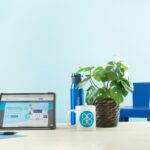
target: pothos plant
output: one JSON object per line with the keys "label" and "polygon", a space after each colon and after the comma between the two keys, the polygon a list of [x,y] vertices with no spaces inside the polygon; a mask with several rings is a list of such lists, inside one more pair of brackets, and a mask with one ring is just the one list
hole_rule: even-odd
{"label": "pothos plant", "polygon": [[125,62],[120,59],[119,60],[111,61],[109,61],[105,67],[101,66],[95,67],[93,66],[89,67],[81,68],[76,72],[84,74],[84,78],[83,79],[79,84],[79,88],[80,88],[84,87],[88,82],[89,84],[89,86],[86,92],[86,97],[85,99],[87,104],[93,104],[96,99],[100,99],[98,100],[105,99],[111,99],[115,101],[115,102],[119,104],[124,101],[124,98],[129,94],[127,93],[132,92],[133,89],[132,82],[128,73],[128,66]]}

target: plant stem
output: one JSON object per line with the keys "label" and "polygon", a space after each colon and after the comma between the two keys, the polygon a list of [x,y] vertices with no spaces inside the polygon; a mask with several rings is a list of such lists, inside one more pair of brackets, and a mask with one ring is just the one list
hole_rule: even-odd
{"label": "plant stem", "polygon": [[107,88],[108,91],[109,89],[109,80],[107,83],[106,89]]}
{"label": "plant stem", "polygon": [[105,81],[104,83],[103,81],[103,86],[106,87]]}
{"label": "plant stem", "polygon": [[90,79],[90,83],[98,89],[100,88],[94,83],[94,81],[92,80],[92,76]]}
{"label": "plant stem", "polygon": [[94,82],[92,79],[92,75],[90,70],[90,81],[91,85],[95,86],[98,90],[99,88]]}

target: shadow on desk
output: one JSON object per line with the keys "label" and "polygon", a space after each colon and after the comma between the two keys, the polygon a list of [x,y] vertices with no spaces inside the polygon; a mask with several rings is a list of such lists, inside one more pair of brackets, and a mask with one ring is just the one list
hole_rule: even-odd
{"label": "shadow on desk", "polygon": [[0,135],[0,141],[2,139],[6,139],[19,138],[25,137],[25,135]]}

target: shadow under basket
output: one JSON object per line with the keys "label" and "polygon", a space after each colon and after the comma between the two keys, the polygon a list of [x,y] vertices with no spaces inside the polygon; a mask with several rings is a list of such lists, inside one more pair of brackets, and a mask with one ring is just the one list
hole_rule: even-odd
{"label": "shadow under basket", "polygon": [[111,99],[96,99],[94,103],[94,104],[96,107],[96,126],[99,127],[116,127],[118,123],[119,119],[119,115],[120,109],[119,105],[113,100]]}

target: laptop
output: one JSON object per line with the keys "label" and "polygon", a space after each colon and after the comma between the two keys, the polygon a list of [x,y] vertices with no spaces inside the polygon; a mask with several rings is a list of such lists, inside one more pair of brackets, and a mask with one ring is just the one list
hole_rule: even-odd
{"label": "laptop", "polygon": [[55,97],[56,99],[55,93],[49,92],[51,93],[2,93],[0,96],[0,129],[54,129],[56,128],[55,109]]}

